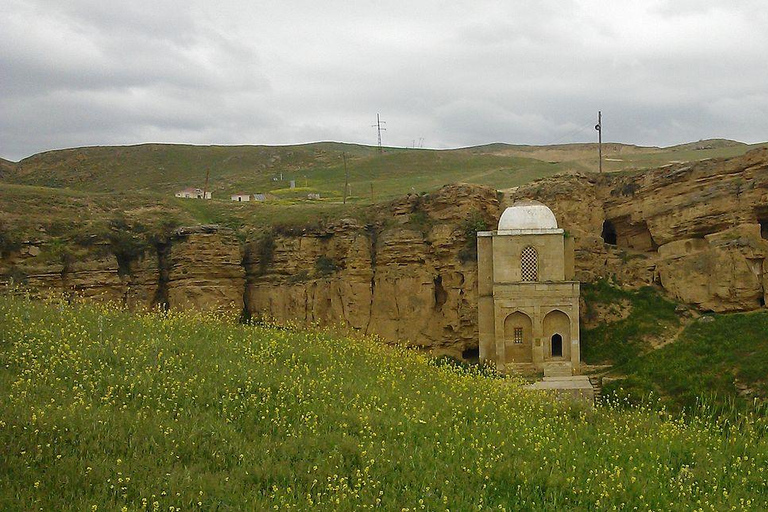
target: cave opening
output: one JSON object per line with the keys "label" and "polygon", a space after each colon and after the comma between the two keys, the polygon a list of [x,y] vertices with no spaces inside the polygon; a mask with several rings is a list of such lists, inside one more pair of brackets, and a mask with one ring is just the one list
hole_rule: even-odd
{"label": "cave opening", "polygon": [[443,305],[447,302],[448,295],[445,289],[442,284],[442,276],[438,275],[434,278],[434,292],[435,310],[441,310]]}
{"label": "cave opening", "polygon": [[479,361],[479,347],[475,347],[473,348],[469,348],[462,351],[462,357],[465,361],[474,362]]}
{"label": "cave opening", "polygon": [[601,236],[605,243],[611,245],[617,245],[617,235],[616,230],[614,224],[610,220],[606,219],[603,224]]}
{"label": "cave opening", "polygon": [[768,239],[768,218],[764,218],[758,220],[760,227],[761,238],[766,239]]}

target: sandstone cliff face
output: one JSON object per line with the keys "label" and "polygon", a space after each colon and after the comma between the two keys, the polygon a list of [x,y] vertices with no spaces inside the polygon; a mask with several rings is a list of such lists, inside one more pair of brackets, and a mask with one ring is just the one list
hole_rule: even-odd
{"label": "sandstone cliff face", "polygon": [[[471,255],[475,236],[467,231],[468,219],[491,226],[498,217],[498,201],[495,190],[465,185],[452,185],[426,197],[412,195],[392,203],[378,213],[376,224],[363,226],[353,220],[347,219],[310,233],[274,235],[274,239],[252,243],[247,246],[245,262],[248,277],[246,307],[253,316],[310,323],[334,324],[377,335],[388,341],[406,340],[416,345],[460,357],[463,351],[477,347],[476,314],[476,264]],[[263,248],[270,243],[274,249],[270,252]]]}
{"label": "sandstone cliff face", "polygon": [[710,311],[742,311],[764,307],[768,280],[768,150],[757,150],[738,158],[669,167],[634,176],[568,175],[542,180],[504,192],[501,202],[495,190],[481,186],[451,185],[426,196],[410,195],[372,211],[375,222],[368,224],[345,218],[326,226],[295,232],[277,230],[261,239],[242,244],[230,231],[211,226],[180,229],[164,243],[126,261],[100,246],[67,261],[44,258],[45,242],[29,242],[15,253],[0,260],[0,276],[22,276],[33,288],[49,288],[120,301],[134,308],[156,307],[243,310],[252,316],[305,324],[338,325],[393,341],[405,340],[435,352],[467,357],[477,347],[476,272],[473,229],[494,229],[503,207],[518,199],[536,199],[548,205],[574,244],[576,279],[586,282],[609,277],[626,286],[659,285],[676,299]]}
{"label": "sandstone cliff face", "polygon": [[242,311],[245,282],[245,274],[242,264],[242,253],[241,244],[233,234],[212,226],[179,229],[161,253],[160,295],[165,290],[165,299],[169,307],[181,309]]}
{"label": "sandstone cliff face", "polygon": [[164,307],[183,309],[242,311],[245,282],[245,272],[242,265],[241,244],[231,233],[212,226],[179,229],[167,242],[150,248],[128,260],[110,252],[109,246],[103,245],[60,257],[46,257],[46,243],[42,241],[28,243],[26,248],[3,260],[0,270],[6,281],[13,278],[38,291],[50,290],[67,294],[72,293],[91,299],[122,303],[133,309]]}
{"label": "sandstone cliff face", "polygon": [[560,224],[575,237],[577,278],[585,282],[600,277],[613,277],[623,284],[633,286],[658,283],[678,300],[712,311],[742,311],[763,307],[766,297],[766,267],[764,263],[768,250],[768,152],[763,148],[734,159],[705,161],[694,165],[677,165],[634,176],[575,175],[544,180],[505,192],[505,203],[524,198],[535,198],[547,204],[555,213]]}

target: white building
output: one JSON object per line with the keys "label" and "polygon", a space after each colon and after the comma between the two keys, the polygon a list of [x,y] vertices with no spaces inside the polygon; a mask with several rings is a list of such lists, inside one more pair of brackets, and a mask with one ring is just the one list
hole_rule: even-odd
{"label": "white building", "polygon": [[497,231],[482,231],[477,233],[478,263],[478,297],[479,355],[481,360],[495,364],[499,370],[543,370],[545,376],[571,376],[580,372],[579,304],[580,285],[574,278],[574,262],[573,239],[565,236],[564,230],[558,227],[556,217],[548,207],[536,201],[522,201],[514,204],[504,211],[499,221]]}
{"label": "white building", "polygon": [[235,194],[231,195],[231,199],[232,201],[241,202],[247,202],[251,200],[250,198],[251,198],[250,194],[249,194],[237,193],[239,194]]}
{"label": "white building", "polygon": [[182,190],[175,193],[175,197],[179,198],[196,199],[211,199],[212,197],[211,192],[205,191],[204,193],[203,189],[191,187]]}

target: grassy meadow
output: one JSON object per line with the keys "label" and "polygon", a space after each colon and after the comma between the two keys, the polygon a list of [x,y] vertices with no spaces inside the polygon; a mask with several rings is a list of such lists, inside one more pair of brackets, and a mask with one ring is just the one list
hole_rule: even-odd
{"label": "grassy meadow", "polygon": [[104,305],[32,301],[3,294],[0,305],[0,510],[357,510],[371,508],[400,510],[763,510],[768,508],[768,427],[764,416],[746,415],[720,422],[697,415],[681,417],[643,407],[592,406],[557,402],[544,395],[525,391],[516,380],[435,363],[426,356],[366,338],[349,338],[321,330],[301,330],[240,324],[226,314],[156,313],[137,315]]}
{"label": "grassy meadow", "polygon": [[[346,154],[350,202],[364,204],[389,200],[410,193],[430,192],[448,183],[461,182],[488,185],[501,190],[558,173],[596,171],[598,166],[596,144],[567,144],[547,146],[530,146],[497,144],[450,150],[387,148],[380,154],[376,147],[329,142],[285,146],[195,146],[175,144],[146,144],[131,146],[92,147],[57,150],[31,156],[16,164],[8,163],[0,178],[7,183],[115,194],[130,192],[154,193],[167,196],[184,187],[204,187],[206,172],[210,173],[209,187],[215,200],[228,201],[232,193],[271,193],[282,199],[305,199],[308,192],[319,192],[325,201],[339,202],[344,194],[345,170],[342,154]],[[695,161],[709,158],[738,156],[757,146],[724,140],[712,140],[665,148],[648,147],[611,143],[603,146],[605,172],[649,169],[674,162]],[[291,179],[305,192],[299,196],[289,188]]]}

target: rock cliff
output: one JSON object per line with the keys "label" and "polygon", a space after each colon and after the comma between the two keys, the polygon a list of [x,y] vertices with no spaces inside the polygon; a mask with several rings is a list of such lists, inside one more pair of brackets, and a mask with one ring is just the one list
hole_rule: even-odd
{"label": "rock cliff", "polygon": [[612,277],[622,284],[632,286],[657,283],[679,301],[692,304],[704,310],[723,312],[757,309],[766,303],[766,259],[768,252],[768,150],[760,149],[736,158],[703,161],[694,165],[676,165],[637,175],[574,175],[551,178],[506,191],[504,195],[505,204],[524,198],[536,198],[551,207],[560,223],[575,239],[577,277],[583,281]]}
{"label": "rock cliff", "polygon": [[113,254],[107,245],[92,247],[74,256],[44,259],[41,254],[42,241],[30,241],[0,260],[0,274],[26,281],[32,288],[50,288],[121,301],[130,306],[236,310],[252,317],[311,324],[338,325],[393,341],[404,340],[439,353],[470,357],[477,346],[475,230],[494,228],[502,208],[518,199],[536,199],[548,205],[575,244],[576,278],[586,282],[608,277],[626,286],[659,285],[676,299],[710,311],[741,311],[764,307],[768,285],[768,150],[757,150],[737,158],[671,166],[636,175],[564,175],[538,181],[500,193],[487,187],[454,184],[427,195],[412,194],[372,210],[366,223],[352,218],[304,229],[273,229],[243,244],[232,231],[214,226],[183,227],[167,239],[130,256]]}
{"label": "rock cliff", "polygon": [[245,266],[247,275],[246,310],[255,316],[297,321],[303,323],[337,324],[363,332],[378,335],[385,340],[406,340],[439,353],[448,353],[458,357],[477,346],[476,321],[476,266],[474,256],[474,225],[491,226],[498,217],[498,199],[494,189],[465,185],[450,185],[429,196],[410,195],[379,210],[375,216],[378,222],[362,225],[353,219],[344,219],[328,226],[301,233],[274,233],[246,246]]}
{"label": "rock cliff", "polygon": [[33,290],[51,290],[69,294],[76,294],[90,299],[120,302],[132,308],[170,307],[180,309],[221,310],[225,309],[242,311],[245,282],[241,244],[232,232],[213,226],[199,226],[180,229],[165,241],[149,247],[127,260],[121,253],[114,254],[108,244],[101,244],[78,251],[59,254],[49,250],[47,259],[40,249],[46,245],[44,241],[27,241],[20,251],[3,259],[0,273],[24,284]]}

